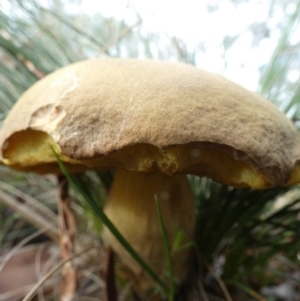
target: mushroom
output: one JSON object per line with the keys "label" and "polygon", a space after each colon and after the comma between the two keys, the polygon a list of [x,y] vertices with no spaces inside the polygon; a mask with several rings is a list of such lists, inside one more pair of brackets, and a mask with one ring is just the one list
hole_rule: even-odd
{"label": "mushroom", "polygon": [[[155,197],[159,200],[170,245],[179,231],[183,233],[183,243],[193,240],[195,217],[192,194],[186,175],[191,174],[210,178],[226,185],[258,189],[299,183],[300,138],[291,122],[272,104],[261,97],[222,77],[186,64],[149,60],[104,58],[84,61],[67,66],[45,77],[26,91],[7,116],[0,134],[1,161],[15,170],[42,173],[61,173],[50,146],[54,149],[71,172],[112,169],[116,170],[115,177],[105,205],[105,213],[144,260],[166,281],[163,245],[161,241],[161,233],[154,201]],[[153,282],[119,244],[106,228],[103,237],[127,268],[135,289],[141,294],[153,286]],[[191,247],[173,254],[174,272],[179,284],[185,279],[192,254]]]}

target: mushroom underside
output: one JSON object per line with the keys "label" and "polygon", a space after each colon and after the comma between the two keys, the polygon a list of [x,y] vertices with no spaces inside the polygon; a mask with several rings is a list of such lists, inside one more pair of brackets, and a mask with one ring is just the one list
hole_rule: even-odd
{"label": "mushroom underside", "polygon": [[60,147],[48,133],[29,129],[25,131],[16,132],[7,139],[2,148],[3,163],[12,168],[21,171],[33,171],[41,174],[52,173],[60,173],[52,148],[60,155],[62,160],[71,172],[80,172],[88,169],[93,170],[121,169],[144,173],[157,172],[170,176],[177,174],[194,174],[203,177],[208,177],[223,184],[235,187],[248,187],[256,189],[262,189],[280,185],[290,185],[299,182],[300,176],[300,164],[296,162],[294,167],[281,167],[279,161],[270,166],[264,166],[253,159],[241,150],[234,149],[230,146],[206,141],[160,147],[144,143],[124,146],[108,154],[102,154],[92,159],[86,158],[74,159],[64,155]]}

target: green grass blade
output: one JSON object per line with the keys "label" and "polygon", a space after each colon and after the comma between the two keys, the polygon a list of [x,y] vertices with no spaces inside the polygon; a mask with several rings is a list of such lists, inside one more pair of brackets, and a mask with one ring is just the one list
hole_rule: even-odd
{"label": "green grass blade", "polygon": [[52,150],[62,171],[65,175],[74,190],[78,193],[87,201],[90,206],[98,215],[102,222],[111,232],[119,242],[127,251],[140,265],[147,274],[166,292],[168,291],[167,287],[159,277],[147,264],[132,247],[128,242],[109,219],[105,214],[97,205],[91,197],[79,184],[69,172],[53,148]]}
{"label": "green grass blade", "polygon": [[172,261],[170,249],[168,242],[166,230],[164,223],[162,214],[160,206],[157,197],[155,197],[155,202],[159,220],[162,236],[165,252],[166,257],[168,266],[168,270],[169,274],[168,273],[169,283],[168,301],[173,301],[174,299],[175,292],[174,277]]}

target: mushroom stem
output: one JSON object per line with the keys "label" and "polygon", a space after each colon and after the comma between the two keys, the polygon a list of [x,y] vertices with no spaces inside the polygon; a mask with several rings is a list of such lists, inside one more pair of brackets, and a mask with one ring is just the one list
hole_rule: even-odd
{"label": "mushroom stem", "polygon": [[[183,236],[180,245],[182,245],[192,241],[195,222],[193,200],[192,193],[186,176],[182,175],[177,175],[169,177],[159,173],[147,174],[121,170],[117,170],[114,182],[112,186],[104,209],[106,214],[122,234],[145,261],[161,278],[164,282],[168,283],[168,276],[167,265],[157,210],[155,204],[155,197],[159,201],[169,243],[173,262],[174,275],[178,284],[185,279],[189,268],[189,262],[192,252],[191,247],[181,249],[172,247],[174,246],[175,237]],[[155,286],[152,280],[143,271],[139,265],[123,248],[109,231],[110,230],[104,229],[104,236],[107,243],[114,251],[120,260],[126,268],[134,288],[138,293],[142,294]]]}

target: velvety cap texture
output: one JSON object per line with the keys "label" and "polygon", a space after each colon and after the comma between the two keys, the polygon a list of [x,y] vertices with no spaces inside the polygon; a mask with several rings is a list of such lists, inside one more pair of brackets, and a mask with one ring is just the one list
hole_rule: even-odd
{"label": "velvety cap texture", "polygon": [[60,171],[50,146],[52,146],[71,170],[123,168],[140,172],[161,172],[170,176],[177,173],[189,173],[210,177],[225,184],[261,188],[298,183],[300,178],[298,163],[300,156],[300,138],[293,125],[275,106],[265,99],[222,77],[186,64],[149,60],[104,58],[84,61],[67,66],[45,77],[26,91],[13,108],[7,117],[0,132],[0,156],[3,163],[16,169],[43,173]]}

